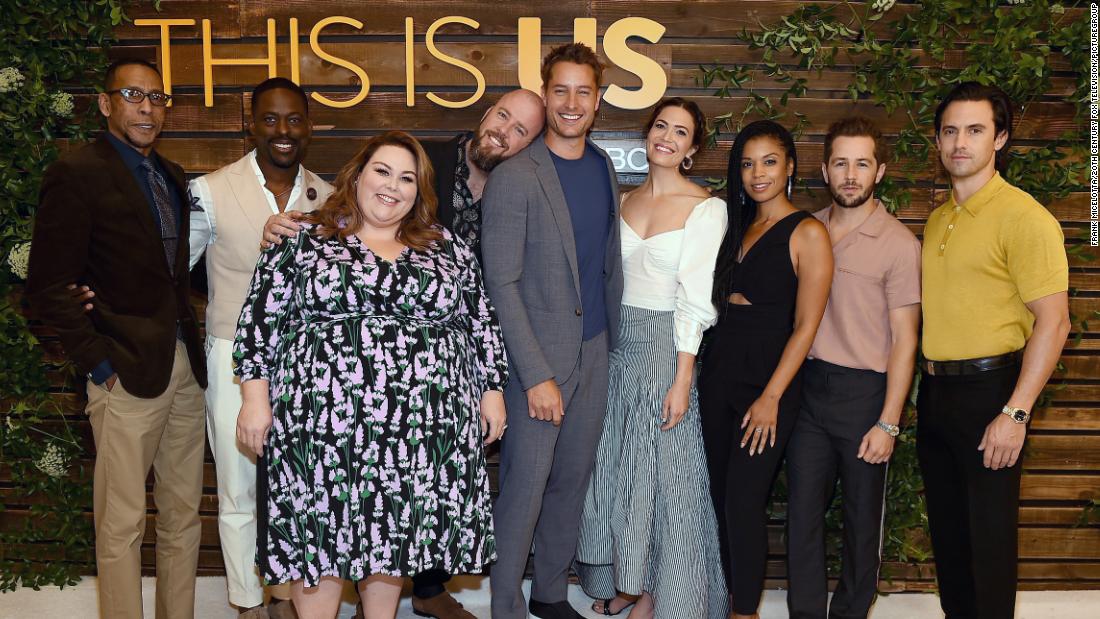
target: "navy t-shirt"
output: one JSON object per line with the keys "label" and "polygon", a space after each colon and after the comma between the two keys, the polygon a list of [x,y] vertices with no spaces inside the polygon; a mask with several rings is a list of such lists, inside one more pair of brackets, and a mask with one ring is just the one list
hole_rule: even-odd
{"label": "navy t-shirt", "polygon": [[591,145],[587,145],[581,158],[573,160],[565,159],[551,153],[570,213],[575,241],[580,282],[583,324],[582,339],[586,341],[607,330],[604,279],[604,262],[611,222],[613,197],[606,161]]}

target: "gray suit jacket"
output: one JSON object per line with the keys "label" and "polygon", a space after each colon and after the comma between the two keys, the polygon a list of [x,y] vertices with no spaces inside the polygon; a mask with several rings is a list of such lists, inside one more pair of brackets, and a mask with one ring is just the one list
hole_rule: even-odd
{"label": "gray suit jacket", "polygon": [[[527,148],[498,166],[491,174],[484,191],[482,205],[482,240],[483,268],[487,290],[499,317],[510,362],[523,391],[552,378],[559,384],[566,383],[578,366],[582,337],[581,297],[575,241],[569,209],[552,159],[543,137],[539,137]],[[605,300],[610,348],[614,348],[618,331],[623,282],[620,246],[618,184],[613,164],[604,152],[588,141],[605,159],[612,189],[611,222],[604,266]]]}

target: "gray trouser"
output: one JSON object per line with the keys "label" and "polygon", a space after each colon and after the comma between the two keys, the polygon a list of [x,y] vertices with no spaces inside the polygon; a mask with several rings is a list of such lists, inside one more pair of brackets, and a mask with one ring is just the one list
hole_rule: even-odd
{"label": "gray trouser", "polygon": [[561,426],[530,418],[526,394],[514,380],[505,391],[508,414],[508,431],[501,447],[500,494],[495,505],[494,520],[498,560],[491,569],[492,613],[493,619],[525,619],[528,613],[521,585],[533,540],[534,544],[534,568],[532,598],[542,602],[553,603],[567,599],[568,571],[575,555],[581,513],[597,446],[602,432],[607,403],[608,385],[608,341],[606,332],[582,343],[579,365],[567,381],[560,385],[565,413]]}

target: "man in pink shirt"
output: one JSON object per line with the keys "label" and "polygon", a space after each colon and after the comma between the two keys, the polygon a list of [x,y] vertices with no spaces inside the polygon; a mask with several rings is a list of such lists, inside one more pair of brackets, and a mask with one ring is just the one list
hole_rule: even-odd
{"label": "man in pink shirt", "polygon": [[[792,619],[865,618],[875,598],[880,560],[886,472],[913,374],[920,316],[920,242],[873,195],[885,172],[885,143],[879,130],[867,118],[851,117],[833,123],[825,139],[822,172],[833,199],[830,206],[814,215],[828,228],[833,247],[835,270],[828,304],[804,369],[803,404],[787,453],[789,492],[788,525],[789,612]],[[824,517],[839,475],[843,490],[843,540],[841,577],[829,608],[825,564]]]}

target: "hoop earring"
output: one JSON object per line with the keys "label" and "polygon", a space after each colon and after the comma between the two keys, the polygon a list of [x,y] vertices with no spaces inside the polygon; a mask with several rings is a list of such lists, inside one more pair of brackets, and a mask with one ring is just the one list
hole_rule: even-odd
{"label": "hoop earring", "polygon": [[687,156],[682,160],[681,165],[682,170],[687,171],[691,169],[693,165],[693,160],[691,156]]}
{"label": "hoop earring", "polygon": [[787,190],[786,191],[787,199],[790,200],[792,196],[792,191],[793,185],[792,176],[788,176]]}

